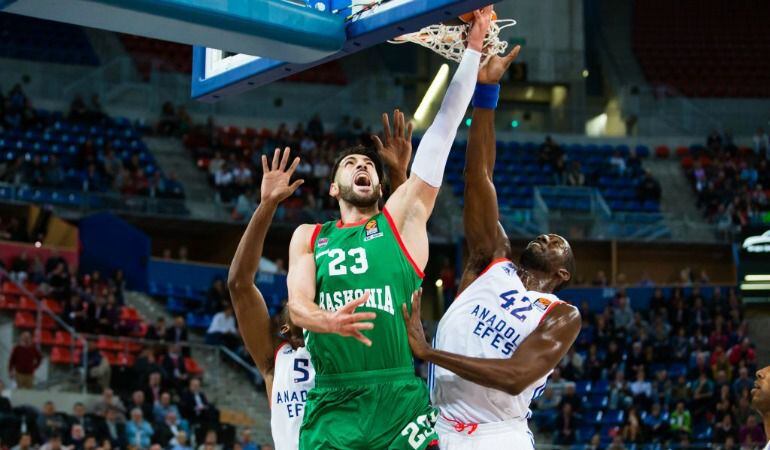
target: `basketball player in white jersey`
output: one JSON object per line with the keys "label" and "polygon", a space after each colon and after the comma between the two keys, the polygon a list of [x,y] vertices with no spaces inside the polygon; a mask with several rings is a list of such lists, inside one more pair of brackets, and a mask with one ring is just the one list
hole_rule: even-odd
{"label": "basketball player in white jersey", "polygon": [[[751,391],[751,405],[760,415],[762,419],[766,437],[770,438],[770,365],[761,369],[756,372],[756,379],[754,387]],[[770,450],[770,441],[763,448],[763,450]]]}
{"label": "basketball player in white jersey", "polygon": [[[287,198],[302,184],[302,180],[289,183],[300,159],[296,157],[290,167],[286,168],[291,152],[287,147],[281,156],[277,148],[274,154],[272,164],[268,168],[267,157],[262,157],[263,178],[261,185],[261,201],[240,241],[229,270],[228,285],[243,341],[264,379],[271,407],[271,430],[276,450],[294,450],[298,448],[299,432],[303,418],[307,392],[314,386],[315,372],[305,345],[302,329],[292,323],[287,309],[283,310],[280,317],[280,341],[273,338],[268,310],[264,299],[254,282],[262,254],[265,237],[279,203]],[[387,113],[382,115],[383,137],[372,136],[378,152],[388,170],[391,192],[406,181],[406,169],[411,159],[411,125],[406,123],[403,113],[395,109],[393,116],[394,126],[392,131]]]}
{"label": "basketball player in white jersey", "polygon": [[425,340],[419,315],[420,307],[419,294],[415,293],[412,317],[403,311],[414,356],[431,363],[429,382],[433,404],[442,411],[437,426],[440,448],[447,450],[466,450],[496,448],[523,450],[534,448],[534,440],[527,424],[530,402],[544,390],[547,377],[576,339],[581,326],[579,310],[550,294],[569,281],[574,271],[574,258],[568,242],[557,234],[541,235],[527,245],[517,265],[513,263],[510,242],[499,222],[497,197],[492,178],[495,159],[494,109],[496,105],[495,86],[520,51],[517,46],[507,57],[495,57],[480,71],[466,153],[464,224],[469,253],[457,297],[440,321],[432,348]]}

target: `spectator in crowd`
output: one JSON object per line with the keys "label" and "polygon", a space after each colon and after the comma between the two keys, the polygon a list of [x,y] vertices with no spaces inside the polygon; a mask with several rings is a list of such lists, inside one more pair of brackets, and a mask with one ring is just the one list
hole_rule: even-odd
{"label": "spectator in crowd", "polygon": [[750,415],[744,425],[739,428],[739,444],[749,447],[759,447],[768,443],[762,426],[758,423],[756,418],[754,415]]}
{"label": "spectator in crowd", "polygon": [[[166,342],[180,345],[188,343],[188,332],[184,317],[181,315],[175,315],[172,327],[166,329],[165,338]],[[189,357],[189,348],[185,348],[182,353]]]}
{"label": "spectator in crowd", "polygon": [[166,415],[169,411],[176,413],[177,417],[180,417],[179,411],[176,405],[171,402],[171,395],[167,390],[161,393],[160,399],[158,403],[154,405],[154,413],[153,415],[155,422],[161,422],[165,419]]}
{"label": "spectator in crowd", "polygon": [[615,151],[609,160],[609,164],[611,167],[613,172],[619,176],[623,176],[626,171],[626,161],[623,157],[619,151]]}
{"label": "spectator in crowd", "polygon": [[62,440],[62,436],[59,432],[51,435],[47,440],[40,448],[40,450],[73,450],[73,446],[67,446],[63,445]]}
{"label": "spectator in crowd", "polygon": [[585,176],[582,171],[581,165],[579,161],[572,161],[569,166],[569,169],[566,175],[566,184],[570,186],[575,186],[579,187],[585,185]]}
{"label": "spectator in crowd", "polygon": [[217,439],[218,441],[217,435],[215,430],[208,430],[206,433],[205,438],[203,442],[198,448],[198,450],[222,450],[222,446],[218,444]]}
{"label": "spectator in crowd", "polygon": [[165,321],[165,317],[160,316],[153,325],[149,327],[145,336],[145,339],[150,340],[162,340],[165,338],[167,330]]}
{"label": "spectator in crowd", "polygon": [[213,314],[221,310],[222,305],[230,301],[229,293],[227,290],[222,278],[218,277],[213,280],[211,287],[207,290],[206,301],[204,308],[201,312],[207,314]]}
{"label": "spectator in crowd", "polygon": [[725,442],[728,437],[732,437],[734,440],[738,435],[738,431],[732,421],[732,416],[729,414],[725,414],[720,422],[715,425],[714,430],[714,442]]}
{"label": "spectator in crowd", "polygon": [[[161,372],[156,371],[151,373],[150,373],[147,379],[147,383],[144,389],[144,398],[146,402],[154,406],[158,404],[160,400],[162,393],[162,379]],[[153,416],[146,415],[149,418]]]}
{"label": "spectator in crowd", "polygon": [[171,450],[191,450],[188,441],[188,434],[183,431],[179,431],[176,435],[171,442]]}
{"label": "spectator in crowd", "polygon": [[231,303],[228,302],[224,304],[224,309],[216,314],[214,316],[205,336],[205,342],[209,345],[223,345],[233,350],[240,345],[240,340]]}
{"label": "spectator in crowd", "polygon": [[163,360],[162,368],[168,379],[168,383],[173,386],[180,387],[185,385],[188,380],[188,375],[184,357],[181,352],[181,347],[177,344],[169,344],[167,352]]}
{"label": "spectator in crowd", "polygon": [[67,427],[67,422],[64,416],[56,412],[55,406],[52,401],[47,401],[43,406],[41,413],[38,417],[37,422],[37,427],[38,433],[43,440],[55,438],[65,432]]}
{"label": "spectator in crowd", "polygon": [[574,412],[570,403],[564,403],[561,407],[561,412],[557,418],[556,423],[556,438],[555,443],[558,445],[570,445],[575,443],[576,424],[577,420],[575,412]]}
{"label": "spectator in crowd", "polygon": [[218,414],[217,409],[209,402],[205,394],[201,389],[199,378],[192,378],[189,383],[188,390],[183,393],[180,397],[180,409],[183,416],[192,424],[209,424],[217,421]]}
{"label": "spectator in crowd", "polygon": [[190,432],[188,425],[184,420],[181,420],[177,412],[173,410],[168,410],[164,415],[163,419],[159,422],[154,440],[165,448],[167,448],[178,435],[180,432],[186,435]]}
{"label": "spectator in crowd", "polygon": [[142,413],[142,417],[152,418],[153,407],[152,403],[146,400],[145,393],[141,390],[137,390],[132,393],[131,397],[131,401],[129,407],[130,410],[139,409]]}
{"label": "spectator in crowd", "polygon": [[16,381],[18,387],[26,389],[34,389],[34,374],[42,362],[42,355],[37,348],[32,340],[31,332],[23,331],[20,336],[17,345],[12,349],[8,367],[9,376]]}
{"label": "spectator in crowd", "polygon": [[108,408],[105,413],[105,421],[103,437],[108,440],[111,446],[117,448],[124,448],[128,441],[126,433],[126,425],[123,420],[120,420],[118,410],[114,408]]}
{"label": "spectator in crowd", "polygon": [[108,409],[112,409],[125,418],[126,409],[119,397],[114,395],[114,391],[110,388],[105,388],[102,392],[100,399],[96,401],[91,405],[90,410],[91,413],[102,417],[106,417]]}
{"label": "spectator in crowd", "polygon": [[251,429],[246,428],[241,431],[239,443],[240,443],[242,450],[260,450],[258,445],[252,440]]}
{"label": "spectator in crowd", "polygon": [[130,419],[126,425],[126,433],[129,446],[133,446],[143,449],[149,448],[154,434],[154,431],[152,427],[144,418],[143,413],[141,408],[135,408],[131,410]]}
{"label": "spectator in crowd", "polygon": [[761,157],[767,153],[768,148],[770,148],[770,139],[767,134],[762,127],[759,127],[754,135],[752,139],[753,145],[753,149],[757,156]]}
{"label": "spectator in crowd", "polygon": [[651,172],[645,171],[644,175],[638,189],[638,196],[640,201],[652,201],[659,202],[661,198],[661,186],[657,179],[655,179]]}
{"label": "spectator in crowd", "polygon": [[679,435],[684,434],[689,435],[692,431],[692,417],[690,411],[686,409],[684,401],[680,401],[676,404],[676,408],[670,415],[670,427],[671,431]]}
{"label": "spectator in crowd", "polygon": [[33,450],[36,448],[33,444],[32,436],[29,432],[25,432],[20,435],[18,443],[13,447],[11,447],[11,450]]}

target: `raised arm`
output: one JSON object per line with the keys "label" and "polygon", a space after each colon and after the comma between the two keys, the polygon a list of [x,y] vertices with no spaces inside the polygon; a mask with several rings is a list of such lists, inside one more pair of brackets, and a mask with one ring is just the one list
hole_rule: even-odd
{"label": "raised arm", "polygon": [[446,162],[458,128],[462,120],[473,92],[480,62],[482,45],[491,21],[491,7],[487,7],[482,10],[474,12],[474,22],[469,33],[467,47],[460,64],[448,88],[437,116],[421,140],[411,167],[411,175],[403,185],[393,193],[386,203],[385,208],[389,213],[402,237],[404,244],[414,260],[422,268],[427,264],[428,252],[426,223],[433,209],[442,181]]}
{"label": "raised arm", "polygon": [[477,384],[505,392],[511,395],[517,395],[533,383],[548,374],[559,362],[573,344],[581,328],[580,312],[573,306],[566,303],[557,304],[544,318],[539,326],[523,341],[510,358],[500,359],[474,358],[434,349],[426,342],[420,317],[420,295],[416,292],[413,297],[412,314],[409,315],[404,304],[402,311],[407,327],[409,342],[415,357],[431,362],[455,373],[462,378]]}
{"label": "raised arm", "polygon": [[355,309],[359,306],[365,304],[369,296],[368,291],[361,297],[348,303],[336,311],[327,311],[322,309],[315,303],[316,285],[316,267],[312,241],[314,234],[315,226],[306,224],[298,227],[292,237],[289,252],[289,268],[287,280],[289,297],[288,302],[289,311],[294,324],[306,330],[321,333],[334,333],[354,338],[370,347],[372,342],[360,332],[374,328],[373,322],[365,322],[376,319],[376,314],[369,312],[356,313]]}
{"label": "raised arm", "polygon": [[412,155],[412,138],[413,126],[411,122],[407,123],[403,114],[400,110],[396,109],[393,114],[393,128],[391,131],[390,121],[387,113],[382,113],[383,133],[382,141],[377,135],[373,135],[372,138],[374,145],[388,169],[388,174],[390,181],[390,193],[395,192],[407,179],[407,171]]}
{"label": "raised arm", "polygon": [[281,158],[279,149],[275,150],[271,167],[268,167],[266,156],[262,156],[263,177],[261,187],[261,200],[259,206],[253,215],[240,241],[230,266],[228,277],[228,286],[237,319],[240,325],[239,330],[248,351],[265,380],[268,396],[271,396],[274,370],[274,354],[275,346],[272,337],[270,319],[266,302],[254,282],[259,265],[267,232],[279,203],[290,195],[302,184],[302,179],[289,184],[290,179],[300,160],[296,157],[291,166],[286,170],[290,152],[286,147]]}
{"label": "raised arm", "polygon": [[510,243],[504,230],[499,222],[498,200],[493,180],[493,176],[496,154],[495,116],[496,94],[499,89],[499,80],[519,54],[520,47],[516,46],[506,57],[494,56],[479,72],[478,83],[466,152],[464,205],[463,216],[465,236],[469,249],[469,258],[465,273],[460,284],[460,292],[493,258],[509,256],[510,252]]}

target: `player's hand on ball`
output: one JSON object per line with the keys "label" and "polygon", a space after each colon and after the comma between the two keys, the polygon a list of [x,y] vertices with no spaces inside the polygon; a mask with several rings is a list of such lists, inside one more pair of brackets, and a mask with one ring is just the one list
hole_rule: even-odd
{"label": "player's hand on ball", "polygon": [[472,26],[468,34],[467,43],[467,48],[481,52],[483,47],[484,41],[489,29],[491,23],[493,10],[492,6],[490,5],[481,9],[474,11],[474,17]]}
{"label": "player's hand on ball", "polygon": [[300,179],[290,184],[288,184],[300,161],[300,157],[296,157],[289,168],[286,168],[290,155],[290,147],[285,147],[282,157],[280,149],[276,148],[271,165],[268,164],[266,155],[262,155],[261,161],[262,161],[263,176],[261,184],[261,202],[277,204],[289,197],[304,181]]}
{"label": "player's hand on ball", "polygon": [[410,316],[406,303],[402,305],[402,313],[405,321],[408,337],[409,344],[415,357],[423,359],[430,348],[425,336],[421,318],[421,302],[422,288],[414,292],[412,296],[412,312]]}
{"label": "player's hand on ball", "polygon": [[412,150],[412,137],[413,127],[411,122],[407,123],[404,114],[400,110],[396,109],[393,114],[393,130],[391,130],[389,118],[387,113],[382,113],[383,133],[382,141],[376,134],[372,136],[374,146],[386,165],[390,168],[405,173],[411,160]]}
{"label": "player's hand on ball", "polygon": [[490,56],[487,64],[480,68],[478,76],[478,82],[481,84],[498,84],[505,73],[518,56],[521,48],[518,44],[505,56],[495,55]]}
{"label": "player's hand on ball", "polygon": [[331,320],[331,329],[333,333],[348,337],[352,337],[368,346],[372,345],[371,341],[360,332],[363,330],[370,330],[374,328],[374,323],[365,321],[370,321],[376,319],[376,314],[372,312],[363,312],[355,313],[356,308],[368,302],[369,296],[368,290],[364,295],[348,303],[333,313]]}

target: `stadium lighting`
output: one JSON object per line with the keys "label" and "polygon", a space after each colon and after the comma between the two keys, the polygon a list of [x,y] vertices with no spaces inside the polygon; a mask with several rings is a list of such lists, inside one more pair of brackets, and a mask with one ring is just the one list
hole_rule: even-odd
{"label": "stadium lighting", "polygon": [[511,127],[514,128],[518,128],[520,124],[518,120],[513,120],[511,123]]}
{"label": "stadium lighting", "polygon": [[437,288],[441,288],[443,285],[443,280],[441,279],[437,279],[435,283],[435,285]]}
{"label": "stadium lighting", "polygon": [[415,113],[414,118],[418,123],[424,121],[430,105],[436,98],[438,96],[442,86],[447,82],[449,75],[449,64],[442,64],[436,75],[428,88]]}
{"label": "stadium lighting", "polygon": [[471,118],[467,118],[465,121],[465,125],[468,127],[470,127],[472,123],[472,119]]}
{"label": "stadium lighting", "polygon": [[754,290],[770,290],[770,283],[761,283],[751,284],[743,283],[745,284],[741,284],[740,288],[747,291]]}
{"label": "stadium lighting", "polygon": [[588,78],[590,74],[589,70],[588,69],[584,69],[582,72],[582,77],[584,78]]}
{"label": "stadium lighting", "polygon": [[746,275],[744,278],[745,281],[750,282],[770,281],[770,274],[753,274],[751,275]]}

